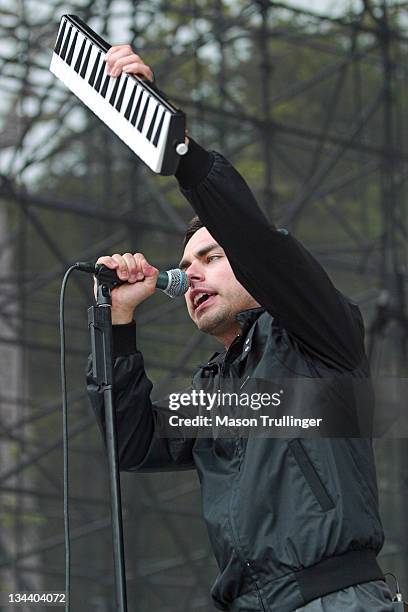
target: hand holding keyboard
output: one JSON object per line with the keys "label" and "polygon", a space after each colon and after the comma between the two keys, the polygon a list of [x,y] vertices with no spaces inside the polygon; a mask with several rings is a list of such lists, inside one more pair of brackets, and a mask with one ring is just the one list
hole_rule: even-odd
{"label": "hand holding keyboard", "polygon": [[109,75],[105,55],[111,47],[75,15],[64,15],[61,21],[51,63],[50,70],[138,155],[154,172],[166,175],[174,174],[177,168],[180,156],[187,152],[185,141],[185,116],[183,112],[175,108],[153,84],[137,76],[123,72],[118,76]]}

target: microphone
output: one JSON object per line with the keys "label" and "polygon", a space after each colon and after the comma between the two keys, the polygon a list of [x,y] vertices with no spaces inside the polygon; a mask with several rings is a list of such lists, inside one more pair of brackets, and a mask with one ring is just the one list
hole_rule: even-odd
{"label": "microphone", "polygon": [[[165,271],[160,271],[156,283],[156,287],[162,290],[167,295],[172,298],[181,296],[185,294],[189,287],[188,277],[185,272],[178,268]],[[76,262],[75,267],[81,271],[93,274],[97,278],[99,282],[104,282],[108,283],[113,287],[127,283],[117,277],[116,271],[102,264],[97,264],[90,262]]]}

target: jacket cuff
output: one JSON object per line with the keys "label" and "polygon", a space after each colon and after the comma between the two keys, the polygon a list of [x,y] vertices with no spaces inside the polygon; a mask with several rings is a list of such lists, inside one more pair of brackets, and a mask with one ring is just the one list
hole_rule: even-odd
{"label": "jacket cuff", "polygon": [[112,325],[113,351],[113,357],[132,355],[137,351],[136,344],[136,324],[133,320],[132,323],[120,325]]}
{"label": "jacket cuff", "polygon": [[178,168],[175,175],[181,187],[185,189],[191,188],[197,185],[207,176],[210,171],[214,161],[214,155],[203,148],[197,143],[189,137],[189,148],[187,154],[181,157]]}

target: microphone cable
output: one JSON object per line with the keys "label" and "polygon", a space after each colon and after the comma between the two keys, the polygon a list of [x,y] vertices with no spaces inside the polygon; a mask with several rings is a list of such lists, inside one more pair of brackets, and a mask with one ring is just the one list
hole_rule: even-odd
{"label": "microphone cable", "polygon": [[[68,424],[67,391],[65,353],[65,295],[68,279],[74,270],[84,271],[90,273],[95,273],[95,264],[87,262],[76,262],[66,270],[61,286],[59,309],[60,344],[60,370],[62,401],[63,433],[63,502],[64,524],[65,558],[65,612],[70,612],[71,564],[71,552],[69,510],[69,476],[68,445]],[[170,297],[177,297],[182,295],[188,290],[188,280],[186,274],[178,269],[160,273],[158,278],[157,287],[161,289]],[[100,265],[109,276],[108,281],[112,280],[113,275],[112,271]],[[123,284],[116,278],[117,284]]]}
{"label": "microphone cable", "polygon": [[390,572],[384,573],[384,577],[388,576],[392,577],[395,583],[395,594],[392,600],[392,604],[394,612],[407,612],[408,608],[408,604],[404,600],[400,587],[398,579],[394,574]]}
{"label": "microphone cable", "polygon": [[60,369],[62,400],[63,432],[63,498],[64,520],[65,560],[65,612],[70,612],[70,592],[71,570],[71,550],[70,535],[69,508],[68,445],[68,421],[67,398],[66,372],[65,359],[65,321],[64,310],[65,292],[68,279],[70,275],[77,267],[76,263],[70,267],[66,272],[63,279],[60,292],[59,318],[60,332]]}

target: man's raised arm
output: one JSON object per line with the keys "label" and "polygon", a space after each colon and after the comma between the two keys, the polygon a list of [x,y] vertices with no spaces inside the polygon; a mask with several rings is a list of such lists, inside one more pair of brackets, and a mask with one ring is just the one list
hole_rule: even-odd
{"label": "man's raised arm", "polygon": [[209,232],[223,248],[238,280],[261,305],[294,337],[330,364],[352,369],[360,363],[364,354],[362,321],[358,308],[351,304],[338,292],[321,266],[303,246],[285,230],[278,230],[267,221],[244,179],[226,159],[218,153],[206,151],[190,139],[189,152],[181,161],[176,175],[182,191]]}
{"label": "man's raised arm", "polygon": [[[321,266],[301,244],[287,232],[278,230],[269,223],[259,208],[251,191],[242,177],[224,157],[217,153],[209,153],[190,139],[189,152],[181,159],[176,175],[184,194],[210,233],[223,248],[238,280],[261,305],[299,342],[331,365],[352,369],[359,365],[364,356],[363,329],[362,320],[358,308],[350,303],[338,292]],[[152,71],[128,44],[111,48],[106,57],[109,74],[119,76],[123,70],[152,80]]]}

